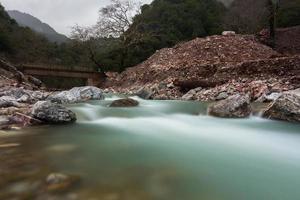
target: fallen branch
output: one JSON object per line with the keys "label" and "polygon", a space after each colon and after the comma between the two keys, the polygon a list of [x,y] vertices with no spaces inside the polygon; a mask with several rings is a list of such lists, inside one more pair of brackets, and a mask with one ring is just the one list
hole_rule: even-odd
{"label": "fallen branch", "polygon": [[43,123],[43,122],[37,119],[27,115],[17,112],[14,114],[22,117],[28,120],[29,124],[33,122],[39,124]]}

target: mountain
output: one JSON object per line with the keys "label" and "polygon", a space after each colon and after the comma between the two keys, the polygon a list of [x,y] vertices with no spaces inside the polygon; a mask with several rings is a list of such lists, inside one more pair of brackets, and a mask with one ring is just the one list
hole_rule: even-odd
{"label": "mountain", "polygon": [[45,23],[44,23],[35,17],[29,14],[20,12],[21,11],[13,10],[11,11],[7,11],[7,12],[11,18],[15,19],[19,25],[24,27],[28,27],[35,31],[36,32],[41,34],[45,36],[49,41],[53,42],[62,43],[67,41],[68,39],[65,35],[57,33],[52,27]]}

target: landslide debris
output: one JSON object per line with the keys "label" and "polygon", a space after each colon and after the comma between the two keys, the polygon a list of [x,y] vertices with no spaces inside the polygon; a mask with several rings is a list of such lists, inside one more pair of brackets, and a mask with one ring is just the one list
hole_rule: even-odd
{"label": "landslide debris", "polygon": [[112,75],[108,84],[112,91],[130,93],[135,93],[141,89],[150,91],[152,99],[179,99],[190,90],[197,88],[197,92],[193,92],[193,98],[190,100],[199,100],[210,101],[217,100],[221,96],[234,95],[243,92],[247,93],[252,92],[251,99],[256,100],[262,95],[268,95],[271,91],[281,92],[294,89],[300,86],[300,55],[295,55],[291,56],[281,54],[269,47],[261,43],[255,36],[247,35],[230,35],[226,36],[216,35],[203,38],[197,38],[191,41],[181,43],[171,48],[162,49],[158,51],[146,61],[134,67],[128,69],[119,75]]}
{"label": "landslide debris", "polygon": [[118,81],[120,85],[127,86],[140,83],[149,83],[173,78],[174,79],[181,77],[186,79],[190,77],[184,75],[194,70],[199,76],[200,74],[204,77],[209,77],[214,74],[217,70],[215,65],[221,63],[234,65],[234,64],[251,60],[273,58],[281,55],[270,48],[260,43],[252,36],[232,35],[234,36],[223,36],[217,35],[204,38],[197,38],[191,41],[179,44],[172,48],[166,48],[158,51],[146,61],[135,67],[130,68],[121,74]]}

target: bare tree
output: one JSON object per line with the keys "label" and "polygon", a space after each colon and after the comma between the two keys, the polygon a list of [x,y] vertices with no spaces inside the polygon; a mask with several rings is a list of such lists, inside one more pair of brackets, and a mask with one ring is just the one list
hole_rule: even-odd
{"label": "bare tree", "polygon": [[99,10],[99,18],[97,23],[95,27],[94,27],[96,31],[95,32],[98,36],[103,37],[123,37],[125,32],[129,28],[132,23],[132,22],[134,15],[138,13],[140,9],[140,3],[136,3],[130,0],[111,0],[111,4]]}
{"label": "bare tree", "polygon": [[[104,77],[106,77],[106,75],[100,61],[99,62],[96,58],[95,43],[98,43],[97,39],[102,38],[108,38],[112,37],[115,38],[119,38],[123,46],[125,46],[126,40],[125,32],[126,32],[132,23],[134,16],[138,13],[140,9],[141,3],[136,3],[131,0],[111,0],[111,4],[99,10],[99,17],[97,22],[94,26],[88,27],[83,27],[78,25],[72,26],[71,38],[82,42],[86,47],[89,53],[89,57],[92,62],[96,65]],[[122,55],[122,66],[126,52],[125,48],[123,48]]]}
{"label": "bare tree", "polygon": [[103,68],[103,66],[96,58],[96,54],[95,50],[96,50],[95,46],[97,41],[95,41],[95,35],[94,31],[92,27],[84,27],[77,25],[76,25],[72,27],[71,36],[72,39],[79,42],[87,51],[89,56],[89,58],[95,65],[101,74],[102,78],[106,79],[108,77],[107,76]]}

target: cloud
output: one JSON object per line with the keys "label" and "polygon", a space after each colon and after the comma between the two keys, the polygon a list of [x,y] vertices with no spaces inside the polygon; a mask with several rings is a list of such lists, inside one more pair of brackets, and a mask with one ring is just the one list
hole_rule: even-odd
{"label": "cloud", "polygon": [[[95,23],[97,19],[98,15],[98,10],[105,5],[109,4],[110,0],[0,0],[1,4],[8,10],[18,10],[22,12],[28,13],[38,18],[42,21],[49,24],[50,26],[54,27],[57,31],[68,35],[70,31],[70,27],[77,23],[81,25],[91,25]],[[144,3],[148,3],[152,0],[143,0]]]}

